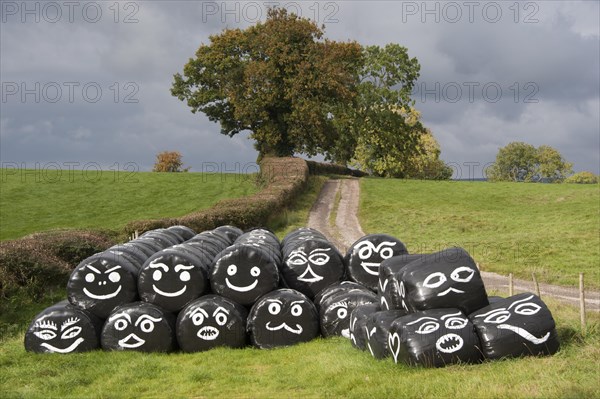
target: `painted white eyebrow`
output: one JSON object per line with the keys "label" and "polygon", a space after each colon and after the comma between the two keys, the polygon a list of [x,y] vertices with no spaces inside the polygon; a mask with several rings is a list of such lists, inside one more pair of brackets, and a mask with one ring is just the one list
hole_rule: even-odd
{"label": "painted white eyebrow", "polygon": [[275,302],[281,304],[279,305],[283,305],[283,304],[280,300],[276,299],[268,299],[265,301],[271,302]]}
{"label": "painted white eyebrow", "polygon": [[94,272],[98,274],[101,274],[101,272],[97,269],[91,265],[90,264],[86,264],[87,269],[88,268]]}
{"label": "painted white eyebrow", "polygon": [[131,318],[129,314],[122,312],[114,315],[109,318],[108,321],[111,322],[116,319],[119,318],[123,317],[129,321],[130,324],[131,322]]}
{"label": "painted white eyebrow", "polygon": [[300,254],[306,255],[306,253],[305,253],[303,248],[298,248],[300,249],[295,250],[290,253],[290,255],[297,254],[302,253]]}
{"label": "painted white eyebrow", "polygon": [[379,248],[383,246],[394,246],[398,243],[395,242],[385,241],[382,242],[376,247]]}
{"label": "painted white eyebrow", "polygon": [[492,313],[499,311],[505,311],[508,309],[504,308],[498,308],[493,310],[492,310],[483,314],[475,316],[476,317],[484,317]]}
{"label": "painted white eyebrow", "polygon": [[408,327],[408,325],[412,325],[421,321],[422,320],[426,319],[434,321],[437,321],[438,319],[431,317],[424,316],[412,322],[406,324]]}
{"label": "painted white eyebrow", "polygon": [[329,251],[332,249],[330,248],[317,248],[312,251],[311,250],[311,254],[312,254],[316,252],[324,252]]}
{"label": "painted white eyebrow", "polygon": [[517,304],[521,302],[527,301],[533,298],[533,295],[530,296],[521,300],[516,301],[511,304],[508,308],[509,309],[510,309]]}
{"label": "painted white eyebrow", "polygon": [[72,317],[63,322],[63,323],[61,327],[61,331],[65,329],[67,327],[77,323],[81,320],[80,319],[76,317]]}
{"label": "painted white eyebrow", "polygon": [[461,314],[460,310],[459,312],[452,314],[448,314],[441,317],[441,320],[444,320],[449,317],[454,316],[460,316]]}
{"label": "painted white eyebrow", "polygon": [[162,318],[155,318],[149,315],[145,314],[136,319],[135,326],[137,326],[143,321],[146,319],[148,319],[154,322],[158,322],[162,320]]}
{"label": "painted white eyebrow", "polygon": [[213,318],[219,311],[220,310],[221,310],[227,314],[229,314],[229,311],[224,308],[219,306],[213,313]]}
{"label": "painted white eyebrow", "polygon": [[305,302],[302,300],[297,300],[299,301],[295,301],[291,302],[290,306],[291,305],[293,305],[298,303],[301,304]]}
{"label": "painted white eyebrow", "polygon": [[175,266],[174,271],[177,272],[181,270],[187,270],[194,269],[194,266],[192,265],[187,266],[185,265],[179,264]]}
{"label": "painted white eyebrow", "polygon": [[119,269],[122,267],[118,265],[119,266],[112,267],[114,268],[109,269],[104,272],[105,274],[117,269]]}
{"label": "painted white eyebrow", "polygon": [[200,312],[201,313],[206,317],[208,317],[208,315],[206,311],[202,308],[195,308],[190,315],[190,317]]}
{"label": "painted white eyebrow", "polygon": [[149,266],[149,268],[160,268],[164,270],[166,272],[168,272],[169,268],[165,264],[161,263],[150,263]]}

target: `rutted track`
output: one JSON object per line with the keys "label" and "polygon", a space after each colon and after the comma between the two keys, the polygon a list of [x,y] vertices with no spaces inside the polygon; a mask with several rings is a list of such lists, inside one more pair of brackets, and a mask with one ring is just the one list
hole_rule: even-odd
{"label": "rutted track", "polygon": [[[325,183],[319,196],[312,208],[309,215],[308,226],[317,229],[327,236],[340,250],[344,254],[350,245],[365,234],[360,225],[357,215],[359,206],[360,190],[359,181],[356,177],[346,179],[335,179],[329,180]],[[562,302],[578,306],[580,301],[576,287],[566,287],[539,283],[541,297],[550,296]],[[508,278],[499,274],[482,271],[482,276],[487,289],[508,292]],[[585,295],[586,309],[600,312],[600,292],[596,291],[586,290]],[[513,279],[514,292],[534,292],[534,287],[532,281]],[[331,215],[334,210],[338,190],[340,194],[340,199],[334,223],[330,224]]]}

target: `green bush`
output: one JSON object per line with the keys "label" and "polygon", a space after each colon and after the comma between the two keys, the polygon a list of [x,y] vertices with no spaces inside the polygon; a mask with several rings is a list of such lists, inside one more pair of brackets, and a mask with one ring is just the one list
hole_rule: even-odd
{"label": "green bush", "polygon": [[591,172],[587,171],[583,171],[575,174],[569,177],[564,180],[565,183],[586,184],[595,184],[599,183],[599,177]]}
{"label": "green bush", "polygon": [[367,176],[368,174],[359,170],[349,168],[342,165],[329,163],[324,163],[312,161],[306,161],[311,175],[322,175],[327,174],[344,175],[348,175],[352,176],[359,177]]}

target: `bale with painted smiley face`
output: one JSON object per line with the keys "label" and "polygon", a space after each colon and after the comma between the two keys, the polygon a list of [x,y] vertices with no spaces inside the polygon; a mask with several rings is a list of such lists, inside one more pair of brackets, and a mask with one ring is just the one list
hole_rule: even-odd
{"label": "bale with painted smiley face", "polygon": [[472,313],[469,317],[476,329],[481,341],[484,355],[489,359],[497,359],[507,357],[515,357],[531,355],[551,355],[558,351],[560,346],[554,320],[550,311],[543,301],[535,295],[530,293],[523,293],[504,299],[496,300],[490,305]]}
{"label": "bale with painted smiley face", "polygon": [[216,347],[225,346],[235,348],[240,348],[246,346],[247,340],[246,329],[247,311],[244,307],[226,298],[216,295],[206,295],[190,303],[179,313],[176,323],[177,340],[182,351],[189,352],[205,351]]}
{"label": "bale with painted smiley face", "polygon": [[419,259],[408,264],[398,273],[400,300],[402,307],[412,312],[421,310],[445,308],[458,308],[467,315],[489,304],[484,284],[475,262],[463,248],[451,248],[442,251],[424,256]]}
{"label": "bale with painted smiley face", "polygon": [[378,293],[382,310],[402,309],[399,290],[400,284],[397,278],[398,274],[405,266],[414,261],[419,259],[425,255],[419,254],[406,254],[393,257],[385,260],[381,263],[379,271]]}
{"label": "bale with painted smiley face", "polygon": [[70,303],[92,313],[101,319],[106,319],[113,309],[117,306],[135,301],[138,297],[137,282],[138,269],[123,256],[107,252],[102,252],[84,260],[72,271],[67,286],[67,294]]}
{"label": "bale with painted smiley face", "polygon": [[266,349],[283,346],[288,346],[312,340],[319,335],[319,323],[318,314],[314,305],[303,293],[290,289],[280,289],[269,293],[260,298],[252,308],[248,316],[247,331],[254,346],[262,349]]}
{"label": "bale with painted smiley face", "polygon": [[170,313],[153,304],[142,302],[135,302],[115,308],[104,324],[101,335],[101,347],[106,350],[131,350],[145,352],[170,352],[176,349],[175,320],[174,316]]}
{"label": "bale with painted smiley face", "polygon": [[350,288],[351,286],[341,284],[338,286],[335,285],[327,289],[332,293],[323,295],[320,301],[319,311],[321,331],[324,337],[335,336],[341,336],[350,339],[350,314],[356,307],[367,304],[378,304],[378,296],[365,287],[355,288]]}
{"label": "bale with painted smiley face", "polygon": [[434,309],[417,312],[400,317],[394,320],[389,330],[388,341],[388,348],[395,363],[401,362],[411,365],[420,365],[428,367],[439,367],[460,362],[465,363],[476,363],[482,360],[480,343],[472,323],[459,309]]}
{"label": "bale with painted smiley face", "polygon": [[377,291],[380,264],[385,260],[395,256],[403,255],[408,253],[405,245],[395,237],[383,234],[371,234],[363,237],[356,241],[349,249],[345,257],[345,261],[350,279],[367,287],[374,291]]}
{"label": "bale with painted smiley face", "polygon": [[103,321],[91,313],[72,305],[68,301],[64,300],[43,310],[34,318],[25,334],[24,345],[27,351],[39,353],[59,353],[63,354],[83,352],[100,348],[100,337]]}
{"label": "bale with painted smiley face", "polygon": [[366,323],[368,318],[373,314],[381,310],[379,304],[372,303],[358,306],[351,312],[349,328],[351,342],[354,347],[361,350],[367,350],[367,336]]}
{"label": "bale with painted smiley face", "polygon": [[210,274],[210,282],[213,293],[226,297],[244,306],[251,306],[263,295],[276,289],[279,284],[279,275],[278,268],[273,259],[266,255],[264,251],[251,245],[245,245],[235,244],[221,252],[214,261]]}

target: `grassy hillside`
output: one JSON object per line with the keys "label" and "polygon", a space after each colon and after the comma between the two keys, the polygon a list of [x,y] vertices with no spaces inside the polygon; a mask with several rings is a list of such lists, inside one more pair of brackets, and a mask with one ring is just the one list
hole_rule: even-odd
{"label": "grassy hillside", "polygon": [[80,171],[73,171],[72,176],[66,171],[50,171],[43,175],[32,170],[14,176],[10,170],[2,169],[1,173],[0,206],[0,239],[16,238],[33,232],[56,228],[102,228],[117,229],[122,227],[130,220],[180,216],[195,210],[209,207],[221,199],[239,197],[251,194],[257,190],[252,175],[185,173],[159,173],[145,172],[137,173],[105,171],[97,177],[91,170],[87,177]]}
{"label": "grassy hillside", "polygon": [[512,272],[521,277],[529,279],[534,271],[540,281],[576,285],[579,272],[585,272],[588,286],[600,287],[600,191],[598,185],[495,183],[475,182],[440,182],[369,179],[361,179],[361,201],[359,218],[365,232],[386,232],[396,236],[406,243],[411,253],[436,251],[452,245],[462,246],[469,251],[485,270],[506,274]]}

